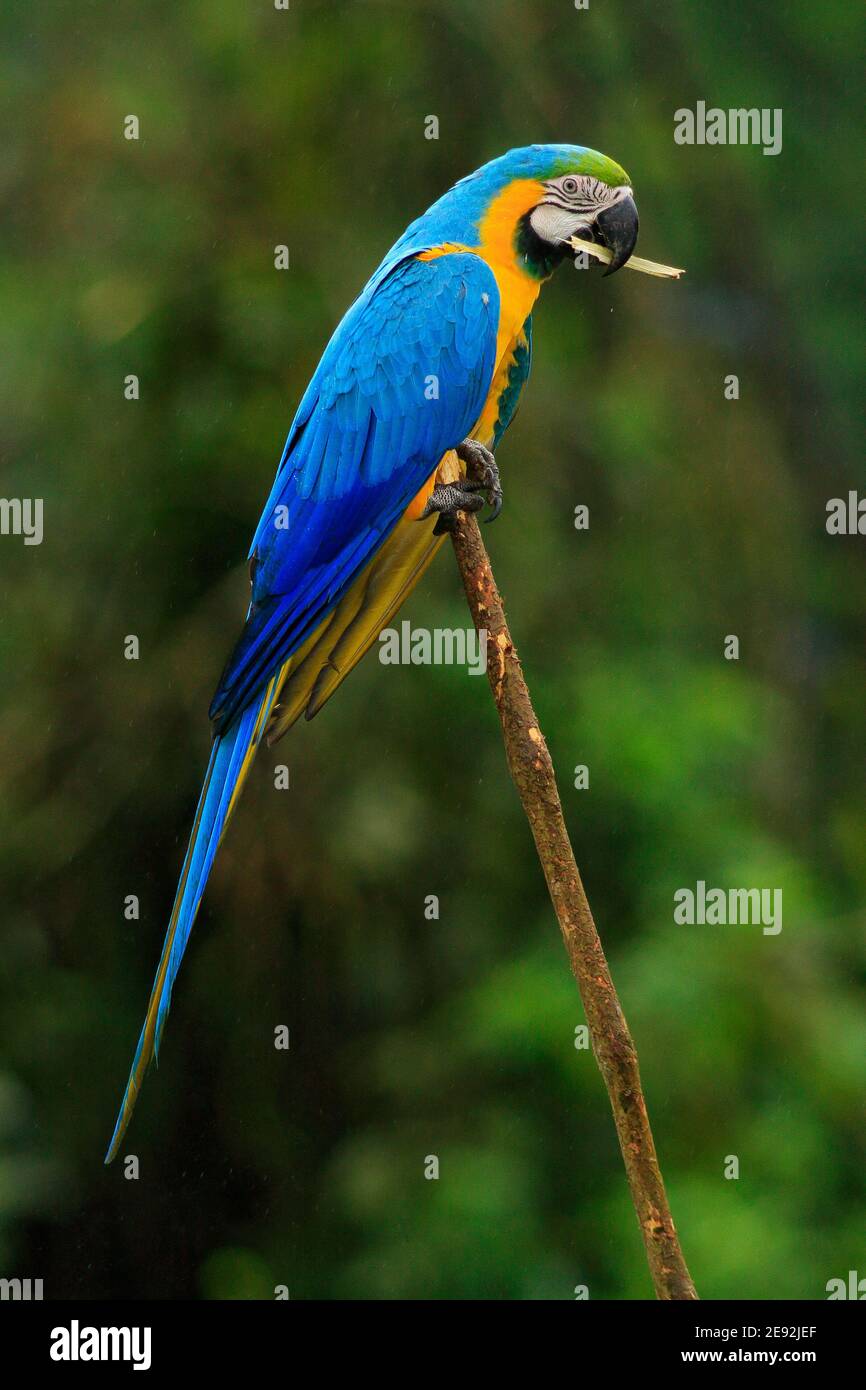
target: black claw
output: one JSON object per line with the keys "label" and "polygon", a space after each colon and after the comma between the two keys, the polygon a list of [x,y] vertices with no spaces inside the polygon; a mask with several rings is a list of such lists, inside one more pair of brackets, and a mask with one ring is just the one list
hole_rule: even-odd
{"label": "black claw", "polygon": [[493,495],[491,503],[491,514],[485,518],[485,524],[489,524],[497,519],[501,512],[503,503],[503,498],[501,489]]}

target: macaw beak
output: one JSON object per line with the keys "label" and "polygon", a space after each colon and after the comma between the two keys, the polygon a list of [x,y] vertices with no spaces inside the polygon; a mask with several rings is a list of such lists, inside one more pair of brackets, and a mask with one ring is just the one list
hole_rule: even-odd
{"label": "macaw beak", "polygon": [[604,274],[609,275],[621,268],[628,261],[634,250],[638,236],[639,224],[638,212],[633,198],[629,195],[619,200],[610,207],[597,215],[595,225],[599,238],[612,254],[613,258]]}

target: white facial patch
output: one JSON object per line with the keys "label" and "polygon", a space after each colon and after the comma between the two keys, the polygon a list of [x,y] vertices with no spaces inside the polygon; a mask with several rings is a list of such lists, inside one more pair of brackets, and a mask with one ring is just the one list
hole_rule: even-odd
{"label": "white facial patch", "polygon": [[551,203],[542,203],[535,207],[529,218],[531,228],[540,238],[549,243],[555,245],[575,235],[578,227],[588,227],[593,219],[589,216],[584,216],[572,210],[567,210]]}
{"label": "white facial patch", "polygon": [[559,244],[594,224],[598,214],[632,193],[631,187],[624,185],[612,188],[601,181],[587,176],[565,176],[546,184],[547,191],[544,201],[537,206],[530,215],[530,225],[539,237],[553,245]]}

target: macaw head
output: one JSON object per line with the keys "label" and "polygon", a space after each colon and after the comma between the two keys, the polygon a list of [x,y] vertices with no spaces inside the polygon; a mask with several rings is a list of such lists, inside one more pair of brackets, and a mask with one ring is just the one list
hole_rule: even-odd
{"label": "macaw head", "polygon": [[516,230],[517,247],[531,260],[542,262],[575,255],[568,242],[574,237],[606,246],[613,258],[604,274],[611,274],[621,268],[633,253],[638,236],[639,220],[630,180],[625,171],[611,159],[593,150],[570,146],[532,146],[536,163],[535,182],[539,185],[537,201],[520,216]]}
{"label": "macaw head", "polygon": [[605,245],[614,257],[606,273],[619,269],[633,252],[638,235],[638,216],[628,175],[616,162],[595,151],[581,146],[554,144],[517,148],[487,164],[460,181],[409,228],[395,250],[421,242],[431,246],[441,242],[481,247],[491,261],[516,263],[533,277],[544,278],[565,258],[576,256],[568,241],[573,235]]}

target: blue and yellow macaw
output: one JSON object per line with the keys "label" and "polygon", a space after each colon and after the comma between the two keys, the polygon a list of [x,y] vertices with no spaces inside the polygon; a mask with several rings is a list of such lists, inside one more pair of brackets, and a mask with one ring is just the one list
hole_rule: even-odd
{"label": "blue and yellow macaw", "polygon": [[[599,242],[612,253],[607,274],[622,266],[634,250],[639,223],[628,176],[620,166],[594,150],[572,145],[537,145],[513,150],[460,181],[407,229],[382,262],[329,341],[292,422],[272,489],[249,550],[251,596],[245,626],[222,674],[209,711],[215,737],[144,1024],[106,1161],[117,1155],[150,1060],[157,1053],[176,977],[214,859],[260,741],[279,739],[299,718],[315,716],[375,640],[427,569],[455,512],[483,507],[480,485],[497,513],[502,496],[492,453],[513,417],[530,368],[532,311],[542,283],[571,251],[569,237]],[[469,483],[455,456],[481,460],[483,485]]]}

